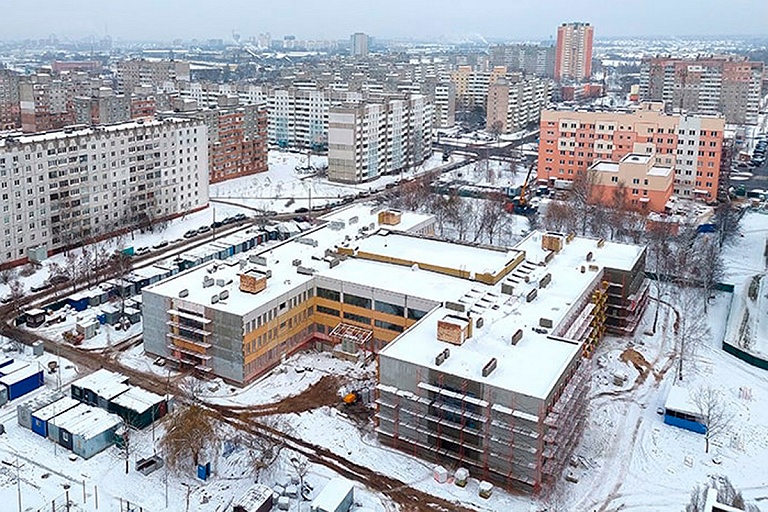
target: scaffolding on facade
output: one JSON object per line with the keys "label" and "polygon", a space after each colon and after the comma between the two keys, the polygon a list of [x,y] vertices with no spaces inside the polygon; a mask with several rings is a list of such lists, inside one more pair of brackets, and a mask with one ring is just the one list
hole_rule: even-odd
{"label": "scaffolding on facade", "polygon": [[372,346],[373,334],[372,330],[341,322],[328,334],[334,345],[340,345],[342,351],[353,355],[359,349],[373,353],[375,348]]}

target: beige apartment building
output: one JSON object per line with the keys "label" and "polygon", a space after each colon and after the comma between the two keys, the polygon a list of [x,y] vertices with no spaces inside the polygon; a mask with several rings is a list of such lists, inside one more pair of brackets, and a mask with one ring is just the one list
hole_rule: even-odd
{"label": "beige apartment building", "polygon": [[[717,199],[725,121],[721,116],[699,116],[665,113],[663,103],[645,103],[635,110],[602,112],[569,110],[543,110],[540,125],[541,132],[538,159],[538,181],[554,185],[556,180],[573,180],[582,175],[598,160],[617,162],[630,153],[635,152],[635,144],[641,143],[648,154],[655,153],[657,165],[674,168],[674,194],[681,197],[712,201]],[[638,187],[637,199],[644,197],[644,187]]]}

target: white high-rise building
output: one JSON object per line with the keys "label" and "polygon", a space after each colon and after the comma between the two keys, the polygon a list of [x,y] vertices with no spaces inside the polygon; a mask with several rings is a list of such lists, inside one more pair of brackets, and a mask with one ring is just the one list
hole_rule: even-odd
{"label": "white high-rise building", "polygon": [[367,57],[369,52],[369,36],[364,33],[356,33],[351,36],[351,55],[354,57]]}
{"label": "white high-rise building", "polygon": [[91,128],[78,128],[28,135],[12,135],[0,141],[0,265],[25,263],[29,249],[43,247],[49,254],[108,236],[118,231],[147,226],[151,223],[201,209],[208,205],[208,148],[206,127],[201,120],[166,119],[162,121],[138,121]]}

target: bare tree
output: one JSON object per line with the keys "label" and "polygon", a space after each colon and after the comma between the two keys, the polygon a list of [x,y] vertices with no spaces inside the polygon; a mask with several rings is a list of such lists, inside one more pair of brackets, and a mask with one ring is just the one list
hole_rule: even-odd
{"label": "bare tree", "polygon": [[574,208],[574,212],[578,220],[581,235],[586,235],[590,219],[593,213],[595,197],[596,174],[592,172],[586,172],[579,175],[573,180],[570,192],[570,201]]}
{"label": "bare tree", "polygon": [[734,414],[729,405],[728,400],[724,395],[721,390],[706,386],[695,390],[691,394],[691,399],[698,411],[706,428],[705,435],[705,453],[709,452],[710,443],[712,439],[717,437],[724,432],[730,427]]}
{"label": "bare tree", "polygon": [[488,243],[492,245],[498,232],[508,220],[507,213],[505,209],[506,199],[506,195],[499,193],[494,193],[488,199],[484,200],[481,212],[480,224],[480,228],[475,238],[477,239],[480,233],[484,233],[487,237]]}
{"label": "bare tree", "polygon": [[692,362],[696,353],[698,346],[707,342],[710,337],[710,333],[705,314],[693,288],[679,289],[678,297],[675,302],[677,318],[674,325],[677,342],[678,363],[677,368],[677,379],[682,381],[685,362]]}
{"label": "bare tree", "polygon": [[711,294],[718,282],[722,281],[725,271],[721,253],[721,248],[714,239],[708,238],[702,238],[695,251],[695,263],[691,268],[693,278],[702,289],[703,295],[704,312],[708,312],[708,305]]}
{"label": "bare tree", "polygon": [[541,224],[543,228],[550,231],[563,232],[575,232],[578,222],[575,213],[573,205],[565,202],[553,200],[548,203],[546,207],[545,212],[541,219]]}
{"label": "bare tree", "polygon": [[739,233],[739,225],[741,218],[741,213],[734,203],[729,200],[718,205],[715,210],[714,222],[717,226],[718,241],[718,245],[722,247],[732,242]]}
{"label": "bare tree", "polygon": [[20,308],[25,295],[24,291],[24,287],[18,277],[8,282],[10,303],[16,315],[20,312]]}
{"label": "bare tree", "polygon": [[652,282],[656,290],[656,297],[657,303],[652,330],[655,335],[661,306],[674,286],[674,282],[678,277],[679,269],[676,264],[678,260],[671,244],[671,227],[665,223],[656,222],[649,225],[647,231],[647,240],[651,265],[656,277]]}
{"label": "bare tree", "polygon": [[212,456],[218,447],[218,425],[215,419],[209,411],[198,405],[192,405],[186,407],[182,407],[169,416],[165,423],[166,431],[160,443],[164,450],[168,466],[179,473],[192,462],[195,466],[202,462],[202,457],[208,454]]}
{"label": "bare tree", "polygon": [[755,505],[747,503],[740,491],[736,490],[730,481],[727,476],[711,475],[706,483],[702,485],[695,485],[692,491],[690,503],[686,506],[685,512],[707,512],[705,507],[708,493],[710,489],[715,489],[717,493],[717,502],[747,512],[759,512],[760,509]]}
{"label": "bare tree", "polygon": [[17,277],[17,273],[15,269],[8,268],[0,270],[0,283],[4,285],[9,285],[9,283]]}

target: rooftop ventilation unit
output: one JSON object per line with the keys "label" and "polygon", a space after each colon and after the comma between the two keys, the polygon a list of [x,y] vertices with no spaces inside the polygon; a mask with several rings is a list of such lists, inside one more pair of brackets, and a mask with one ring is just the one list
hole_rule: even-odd
{"label": "rooftop ventilation unit", "polygon": [[223,290],[225,291],[220,292],[219,297],[220,302],[229,298],[229,291],[227,290]]}
{"label": "rooftop ventilation unit", "polygon": [[179,291],[178,296],[181,298],[187,297],[189,294],[189,290],[187,289],[183,289]]}
{"label": "rooftop ventilation unit", "polygon": [[443,364],[447,359],[450,355],[450,349],[446,348],[436,356],[435,361],[436,366],[439,366]]}
{"label": "rooftop ventilation unit", "polygon": [[523,337],[523,333],[522,329],[518,329],[514,334],[511,339],[511,341],[512,345],[516,345],[522,338]]}
{"label": "rooftop ventilation unit", "polygon": [[216,294],[211,297],[211,303],[214,304],[218,303],[219,301],[219,296],[220,295]]}
{"label": "rooftop ventilation unit", "polygon": [[211,277],[207,276],[204,276],[203,283],[203,287],[206,288],[214,285],[214,281]]}
{"label": "rooftop ventilation unit", "polygon": [[497,365],[497,358],[493,358],[483,367],[482,372],[483,377],[487,377],[496,369]]}

